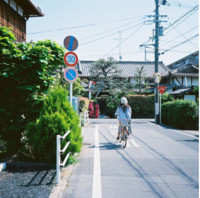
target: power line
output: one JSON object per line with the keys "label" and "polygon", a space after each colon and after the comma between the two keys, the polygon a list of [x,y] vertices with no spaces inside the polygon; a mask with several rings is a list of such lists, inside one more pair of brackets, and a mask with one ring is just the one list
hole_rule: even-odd
{"label": "power line", "polygon": [[114,23],[116,22],[128,20],[136,18],[142,18],[142,16],[137,16],[139,17],[125,18],[117,20],[115,20],[107,22],[95,23],[82,25],[69,27],[56,29],[47,30],[38,32],[27,33],[27,35],[39,34],[43,33],[47,33],[57,31],[61,31],[69,29],[74,29],[88,27],[92,26],[101,25],[109,23]]}
{"label": "power line", "polygon": [[127,26],[131,24],[133,24],[133,22],[137,22],[142,20],[144,19],[138,19],[140,20],[135,20],[124,25],[121,25],[111,29],[105,31],[100,33],[88,36],[79,40],[83,41],[81,40],[86,40],[86,39],[98,36],[104,34],[108,32],[110,32],[114,30],[118,29],[118,32],[120,28]]}
{"label": "power line", "polygon": [[123,40],[116,46],[104,55],[102,57],[106,56],[111,52],[117,48],[120,46],[118,45],[120,45],[126,41],[128,39],[140,29],[143,25],[144,24],[141,25],[133,32],[126,38]]}
{"label": "power line", "polygon": [[175,26],[174,28],[184,39],[188,40],[188,42],[190,42],[194,47],[198,48],[198,46],[197,46],[190,40],[187,39],[189,38],[186,38]]}
{"label": "power line", "polygon": [[188,39],[174,46],[173,46],[170,48],[166,50],[165,50],[161,53],[159,54],[162,55],[166,52],[181,45],[182,45],[187,42],[193,39],[199,35],[200,34],[197,34]]}
{"label": "power line", "polygon": [[[163,46],[171,42],[173,42],[178,38],[180,37],[178,36],[179,37],[175,37],[172,39],[168,41],[161,45],[162,46]],[[184,35],[190,32],[199,27],[198,25],[189,30],[183,33],[180,34]]]}
{"label": "power line", "polygon": [[[182,16],[176,20],[172,23],[166,28],[165,29],[164,31],[168,30],[169,28],[174,27],[175,24],[185,17],[188,17],[186,18],[178,24],[176,26],[180,25],[182,23],[189,17],[197,11],[198,9],[196,8],[200,7],[198,5],[196,6]],[[165,33],[165,35],[171,31],[174,29],[170,29],[169,31]]]}
{"label": "power line", "polygon": [[[102,39],[112,36],[119,33],[119,31],[112,33],[108,35],[95,39],[81,44],[81,46],[91,43],[95,42]],[[139,23],[135,25],[122,30],[119,30],[122,32],[133,28],[141,24],[142,23]]]}

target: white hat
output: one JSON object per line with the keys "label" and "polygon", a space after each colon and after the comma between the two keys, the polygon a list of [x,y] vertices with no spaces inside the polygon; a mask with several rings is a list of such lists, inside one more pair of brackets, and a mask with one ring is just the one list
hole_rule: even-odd
{"label": "white hat", "polygon": [[124,97],[122,97],[121,100],[121,104],[125,104],[125,106],[128,102],[126,98]]}

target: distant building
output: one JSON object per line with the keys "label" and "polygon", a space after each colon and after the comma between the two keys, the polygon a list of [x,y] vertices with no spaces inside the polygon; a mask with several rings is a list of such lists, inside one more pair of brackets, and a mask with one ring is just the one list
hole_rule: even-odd
{"label": "distant building", "polygon": [[[129,82],[133,84],[138,84],[138,80],[139,80],[137,76],[137,68],[139,69],[143,68],[143,72],[142,76],[143,76],[141,84],[145,85],[144,86],[143,88],[148,86],[149,88],[150,89],[144,91],[147,92],[154,92],[154,79],[153,75],[155,72],[155,66],[154,62],[134,61],[121,61],[118,63],[116,63],[118,68],[121,72],[119,75],[119,80],[124,78],[128,79]],[[77,68],[80,72],[79,77],[82,79],[87,79],[89,80],[92,76],[91,72],[90,71],[91,65],[96,61],[79,61]],[[158,69],[160,74],[164,74],[168,73],[168,68],[161,62],[160,61]]]}
{"label": "distant building", "polygon": [[3,26],[12,27],[12,30],[16,36],[17,42],[25,42],[26,40],[26,21],[31,17],[39,17],[45,15],[41,12],[40,8],[38,8],[29,0],[0,0],[0,26]]}
{"label": "distant building", "polygon": [[199,51],[197,51],[181,59],[174,62],[167,66],[167,67],[169,70],[169,72],[162,76],[162,80],[161,83],[166,85],[168,86],[168,90],[166,90],[170,93],[179,89],[191,88],[192,87],[199,86]]}
{"label": "distant building", "polygon": [[199,86],[199,51],[197,51],[181,59],[174,62],[167,66],[168,70],[169,69],[168,73],[164,74],[162,77],[161,85],[162,84],[166,86],[167,86],[166,92],[170,93],[172,95],[176,98],[183,98],[194,97],[193,92],[193,88]]}

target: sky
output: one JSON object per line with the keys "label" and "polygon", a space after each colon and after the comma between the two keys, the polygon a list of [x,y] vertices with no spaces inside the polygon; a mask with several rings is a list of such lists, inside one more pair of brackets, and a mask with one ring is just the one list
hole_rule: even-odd
{"label": "sky", "polygon": [[[35,5],[40,7],[45,16],[41,17],[31,17],[27,22],[27,42],[49,39],[56,42],[63,47],[64,38],[70,35],[74,36],[78,41],[78,48],[74,51],[77,55],[79,60],[97,60],[101,58],[112,57],[118,61],[121,54],[122,61],[144,61],[145,59],[149,61],[154,61],[154,47],[151,45],[154,44],[153,35],[155,25],[152,21],[153,18],[146,16],[155,14],[155,0],[71,0],[31,0]],[[159,61],[161,61],[166,65],[178,60],[198,50],[199,46],[199,39],[198,35],[199,31],[199,9],[194,7],[199,5],[199,0],[167,0],[167,5],[159,5],[159,14],[166,16],[161,18],[162,22],[160,24],[163,28],[163,36],[159,36],[159,53],[160,51]],[[139,46],[146,44],[146,47]]]}

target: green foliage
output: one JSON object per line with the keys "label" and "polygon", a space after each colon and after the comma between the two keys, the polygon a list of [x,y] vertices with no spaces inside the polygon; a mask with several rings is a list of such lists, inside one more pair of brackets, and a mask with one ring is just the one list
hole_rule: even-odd
{"label": "green foliage", "polygon": [[198,129],[198,115],[199,109],[198,111],[198,106],[195,102],[184,100],[178,100],[171,102],[167,102],[163,104],[162,105],[162,123],[176,128],[183,129],[191,129],[195,130]]}
{"label": "green foliage", "polygon": [[166,102],[173,101],[174,101],[174,98],[168,93],[163,93],[161,96],[161,100],[162,104]]}
{"label": "green foliage", "polygon": [[129,95],[131,96],[127,96],[128,102],[132,109],[132,117],[135,118],[154,118],[154,96],[152,95],[147,96],[143,95]]}
{"label": "green foliage", "polygon": [[45,99],[43,107],[39,117],[37,121],[28,123],[26,129],[25,137],[25,141],[26,147],[29,152],[37,161],[50,162],[55,162],[56,156],[56,135],[61,134],[59,135],[64,135],[70,129],[70,133],[62,143],[61,149],[66,143],[66,141],[70,141],[70,144],[66,152],[77,153],[75,152],[80,152],[82,143],[81,129],[79,125],[79,118],[77,114],[73,110],[67,98],[68,94],[60,85],[59,87],[53,88],[49,91]]}
{"label": "green foliage", "polygon": [[106,114],[111,117],[113,118],[114,116],[114,114],[120,102],[120,98],[124,96],[128,99],[128,104],[131,106],[132,110],[132,117],[135,118],[153,118],[154,116],[154,96],[136,95],[125,95],[119,94],[118,97],[114,98],[110,98],[107,100],[106,109]]}
{"label": "green foliage", "polygon": [[54,42],[47,40],[34,43],[15,43],[15,37],[8,27],[0,27],[0,85],[1,83],[0,90],[1,94],[0,101],[0,113],[5,116],[1,116],[0,121],[2,135],[2,139],[7,141],[9,149],[15,151],[20,147],[21,133],[24,131],[26,123],[31,120],[35,120],[38,116],[46,93],[49,87],[53,85],[55,80],[54,75],[60,64],[63,64],[64,49],[59,46]]}
{"label": "green foliage", "polygon": [[110,100],[112,101],[108,101],[106,104],[106,108],[105,111],[106,115],[112,118],[113,118],[116,116],[114,115],[115,113],[119,103],[113,100]]}

